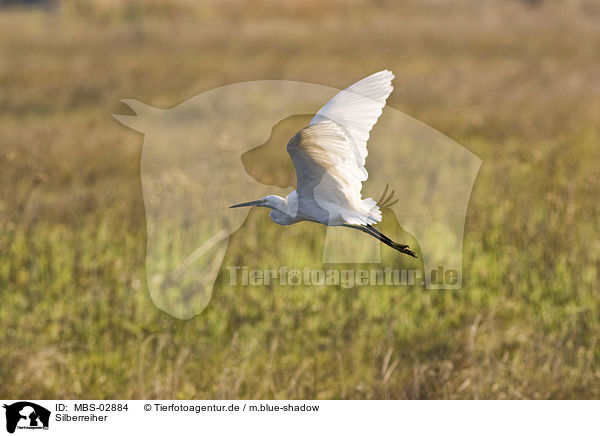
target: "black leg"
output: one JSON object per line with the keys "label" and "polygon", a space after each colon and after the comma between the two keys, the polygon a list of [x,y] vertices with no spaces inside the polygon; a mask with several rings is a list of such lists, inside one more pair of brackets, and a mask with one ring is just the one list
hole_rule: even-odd
{"label": "black leg", "polygon": [[409,249],[407,245],[399,244],[395,242],[377,230],[373,227],[369,225],[365,226],[361,225],[356,225],[344,224],[345,227],[352,228],[356,229],[368,234],[373,237],[379,240],[390,247],[396,250],[413,257],[417,259],[417,255],[413,251]]}
{"label": "black leg", "polygon": [[388,237],[382,233],[377,229],[371,225],[369,224],[365,226],[367,228],[372,232],[383,238],[384,238],[393,243],[404,248],[408,248],[409,246],[407,245],[396,243],[393,241]]}

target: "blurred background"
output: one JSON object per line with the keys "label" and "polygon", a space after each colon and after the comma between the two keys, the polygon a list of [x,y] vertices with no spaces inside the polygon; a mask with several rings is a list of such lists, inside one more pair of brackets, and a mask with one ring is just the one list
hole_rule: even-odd
{"label": "blurred background", "polygon": [[[218,1],[0,0],[0,326],[0,397],[13,398],[331,399],[450,398],[600,398],[599,190],[600,176],[600,3],[594,0],[449,0],[301,1]],[[146,227],[139,168],[143,136],[118,124],[110,113],[130,113],[118,100],[132,97],[165,109],[212,88],[240,81],[278,79],[312,82],[342,88],[380,69],[391,69],[397,77],[388,104],[436,128],[484,159],[470,201],[465,229],[462,290],[432,291],[417,287],[233,288],[219,281],[206,311],[189,321],[175,319],[157,309],[149,298],[145,272]],[[228,248],[231,259],[262,255],[254,238]],[[248,223],[257,235],[276,231],[264,216]],[[320,251],[308,244],[300,249],[306,258]],[[292,239],[303,237],[301,228],[286,230]]]}

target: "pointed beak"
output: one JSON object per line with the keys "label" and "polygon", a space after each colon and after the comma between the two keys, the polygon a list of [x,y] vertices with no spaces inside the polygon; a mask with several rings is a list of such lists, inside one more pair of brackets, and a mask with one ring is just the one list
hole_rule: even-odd
{"label": "pointed beak", "polygon": [[265,203],[265,201],[261,199],[261,200],[252,201],[238,204],[229,207],[232,208],[246,207],[260,205]]}

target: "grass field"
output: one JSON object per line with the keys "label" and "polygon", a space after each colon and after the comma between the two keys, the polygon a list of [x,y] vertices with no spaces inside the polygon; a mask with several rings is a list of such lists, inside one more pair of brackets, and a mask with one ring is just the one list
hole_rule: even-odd
{"label": "grass field", "polygon": [[[45,8],[0,8],[0,325],[0,396],[6,398],[142,398],[219,399],[224,398],[411,399],[600,398],[600,190],[600,58],[600,6],[594,1],[426,1],[278,2],[168,2],[64,1]],[[484,159],[469,203],[464,240],[464,285],[459,291],[436,291],[413,287],[239,288],[219,280],[206,311],[191,320],[178,320],[157,309],[150,299],[145,274],[146,227],[139,168],[143,136],[118,124],[110,114],[128,112],[118,100],[132,97],[165,109],[219,85],[249,80],[284,79],[318,83],[340,88],[384,67],[396,73],[390,105],[436,128]],[[302,243],[308,225],[279,229],[260,211],[254,211],[226,255],[233,259],[257,258],[266,265],[292,253],[259,249],[253,235],[282,233],[306,261],[321,255],[314,243]]]}

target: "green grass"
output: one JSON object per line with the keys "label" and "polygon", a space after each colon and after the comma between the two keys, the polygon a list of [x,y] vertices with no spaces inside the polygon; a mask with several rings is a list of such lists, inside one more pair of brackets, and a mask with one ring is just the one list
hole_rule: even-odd
{"label": "green grass", "polygon": [[[155,1],[122,8],[111,2],[62,2],[55,10],[0,9],[0,258],[0,397],[15,398],[584,398],[600,398],[600,286],[599,160],[600,68],[595,48],[600,44],[599,10],[594,2],[568,3],[549,1],[534,9],[518,2],[457,3],[442,6],[427,2],[292,3],[277,15],[267,0],[251,7],[233,0],[224,7],[210,2],[200,6],[181,0],[174,6]],[[231,82],[264,79],[289,79],[342,87],[383,67],[397,74],[389,104],[439,129],[480,156],[484,162],[473,190],[465,227],[463,288],[455,291],[428,291],[418,287],[230,287],[223,267],[209,305],[201,315],[184,322],[157,310],[150,298],[145,275],[146,230],[139,171],[142,136],[119,125],[109,115],[126,111],[118,99],[132,97],[160,107],[170,107],[201,92]],[[256,210],[233,239],[223,264],[271,265],[294,255],[303,266],[319,258],[323,230],[309,223],[281,229]],[[255,233],[266,246],[285,241],[298,251],[259,250]]]}

